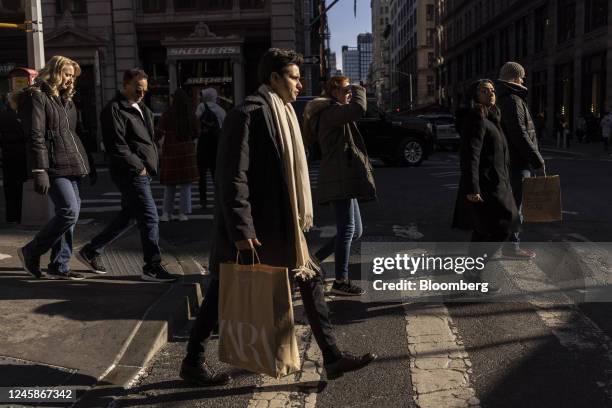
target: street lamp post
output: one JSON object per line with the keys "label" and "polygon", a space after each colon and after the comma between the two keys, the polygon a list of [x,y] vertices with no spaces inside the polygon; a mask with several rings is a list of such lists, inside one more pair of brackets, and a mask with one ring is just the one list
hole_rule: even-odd
{"label": "street lamp post", "polygon": [[42,17],[41,0],[26,0],[26,5],[25,9],[26,15],[26,27],[28,58],[28,66],[37,70],[43,69],[45,62],[43,32]]}

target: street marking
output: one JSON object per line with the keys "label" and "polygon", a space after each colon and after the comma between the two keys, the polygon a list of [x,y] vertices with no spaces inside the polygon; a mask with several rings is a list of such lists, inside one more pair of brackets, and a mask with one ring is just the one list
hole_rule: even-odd
{"label": "street marking", "polygon": [[575,215],[579,215],[579,212],[573,211],[569,211],[563,210],[562,213],[564,214]]}
{"label": "street marking", "polygon": [[[302,365],[300,372],[277,379],[272,377],[262,375],[262,381],[257,387],[247,406],[249,408],[288,407],[303,406],[306,408],[315,408],[317,393],[313,392],[307,394],[300,390],[300,386],[317,390],[314,385],[320,380],[322,371],[323,370],[321,365],[322,357],[321,353],[316,343],[312,341],[312,333],[308,326],[300,324],[296,324],[296,337],[298,341]],[[285,386],[286,391],[265,391],[269,388],[279,388],[279,386]]]}
{"label": "street marking", "polygon": [[[108,206],[85,207],[81,207],[80,212],[81,214],[88,213],[98,213],[113,212],[117,212],[121,210],[121,206],[117,205],[112,205]],[[212,219],[213,215],[211,214],[204,214],[202,215],[192,215],[191,217],[195,219]],[[199,204],[193,204],[191,208],[195,210],[202,209],[202,206]],[[162,210],[164,206],[160,205],[156,205],[158,210]],[[207,208],[211,208],[211,207],[207,205]],[[196,218],[201,217],[203,218]]]}
{"label": "street marking", "polygon": [[[414,391],[413,398],[418,408],[460,407],[479,407],[480,402],[470,383],[471,368],[472,364],[458,336],[458,332],[446,307],[441,305],[429,305],[420,310],[410,305],[404,305],[405,317],[405,329],[410,359],[410,373]],[[403,292],[404,298],[410,298],[411,292]]]}
{"label": "street marking", "polygon": [[12,258],[12,256],[8,254],[6,254],[0,253],[0,261],[6,259]]}

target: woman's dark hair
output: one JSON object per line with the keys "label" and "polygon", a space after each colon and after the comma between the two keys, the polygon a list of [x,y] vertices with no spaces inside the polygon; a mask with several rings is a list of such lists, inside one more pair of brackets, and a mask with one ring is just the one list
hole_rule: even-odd
{"label": "woman's dark hair", "polygon": [[263,54],[259,62],[258,69],[258,78],[260,83],[270,85],[270,77],[273,72],[283,75],[287,67],[293,64],[299,66],[303,63],[303,56],[299,53],[293,50],[275,48],[271,48]]}
{"label": "woman's dark hair", "polygon": [[173,102],[172,106],[175,122],[177,140],[186,141],[192,140],[193,125],[192,120],[192,115],[193,111],[190,97],[188,95],[184,90],[179,88],[175,92],[173,96]]}
{"label": "woman's dark hair", "polygon": [[473,107],[472,109],[480,115],[483,119],[487,117],[489,109],[490,108],[480,103],[478,96],[480,88],[486,84],[489,84],[494,87],[494,83],[489,79],[479,79],[471,84],[469,90],[468,94]]}

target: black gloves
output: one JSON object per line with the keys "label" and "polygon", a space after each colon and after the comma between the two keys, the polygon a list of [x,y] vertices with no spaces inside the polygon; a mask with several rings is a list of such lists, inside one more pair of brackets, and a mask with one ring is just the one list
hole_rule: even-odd
{"label": "black gloves", "polygon": [[33,172],[34,188],[37,193],[43,195],[47,194],[50,187],[50,183],[48,175],[46,171],[42,171],[38,172]]}

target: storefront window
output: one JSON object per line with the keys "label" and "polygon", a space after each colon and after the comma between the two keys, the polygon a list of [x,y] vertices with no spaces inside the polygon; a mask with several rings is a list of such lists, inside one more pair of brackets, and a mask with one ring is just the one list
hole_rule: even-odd
{"label": "storefront window", "polygon": [[608,14],[609,0],[586,0],[585,21],[585,32],[587,33],[600,27],[607,25],[608,18]]}
{"label": "storefront window", "polygon": [[232,62],[228,59],[220,59],[216,60],[202,60],[180,61],[177,64],[177,70],[179,85],[189,93],[192,97],[194,106],[198,105],[200,101],[200,91],[204,88],[209,87],[213,87],[217,90],[219,99],[218,103],[225,109],[231,109],[234,105],[234,90]]}
{"label": "storefront window", "polygon": [[605,98],[606,68],[606,54],[604,53],[588,57],[583,60],[583,68],[582,105],[581,114],[592,114],[597,115],[601,114]]}
{"label": "storefront window", "polygon": [[243,9],[263,9],[265,6],[265,0],[240,0],[240,8]]}
{"label": "storefront window", "polygon": [[555,118],[563,114],[570,124],[572,120],[573,108],[573,63],[565,63],[567,64],[558,65],[555,69],[555,105],[554,103],[555,111]]}
{"label": "storefront window", "polygon": [[531,107],[533,113],[536,114],[546,111],[547,103],[547,71],[545,70],[533,72],[532,78],[533,77],[531,85],[532,104]]}

